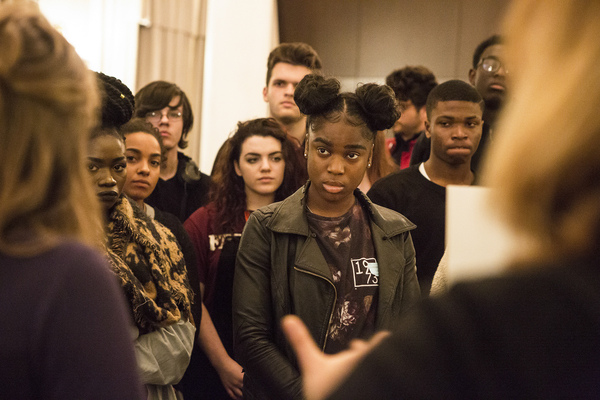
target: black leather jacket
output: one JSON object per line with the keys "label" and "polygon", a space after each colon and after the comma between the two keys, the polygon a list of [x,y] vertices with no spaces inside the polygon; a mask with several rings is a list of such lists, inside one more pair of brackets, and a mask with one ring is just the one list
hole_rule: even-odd
{"label": "black leather jacket", "polygon": [[[281,318],[288,314],[296,314],[304,321],[318,345],[324,348],[336,297],[331,272],[309,228],[305,213],[304,200],[309,183],[284,201],[259,209],[250,216],[243,233],[238,253],[234,280],[233,301],[234,344],[236,357],[245,370],[244,399],[303,399],[300,377],[294,356],[279,326]],[[420,292],[416,276],[415,255],[410,232],[416,226],[396,212],[373,204],[363,193],[357,190],[355,194],[361,203],[369,212],[373,240],[380,273],[376,329],[390,329],[404,312],[420,300]]]}

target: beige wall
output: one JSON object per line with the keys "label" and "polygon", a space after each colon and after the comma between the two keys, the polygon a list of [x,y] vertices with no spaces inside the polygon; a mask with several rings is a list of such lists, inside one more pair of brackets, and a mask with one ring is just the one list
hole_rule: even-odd
{"label": "beige wall", "polygon": [[90,69],[116,77],[123,81],[131,90],[135,92],[137,61],[138,35],[138,24],[140,17],[141,0],[37,0],[41,11],[54,27],[59,30],[72,45]]}
{"label": "beige wall", "polygon": [[387,74],[406,65],[423,65],[431,69],[440,82],[450,79],[467,79],[473,51],[481,41],[499,31],[498,25],[508,0],[307,0],[278,0],[281,42],[303,41],[312,45],[321,56],[326,73],[340,79],[347,90],[352,89],[357,82],[377,81],[382,82]]}
{"label": "beige wall", "polygon": [[158,80],[163,80],[175,83],[185,92],[191,104],[194,117],[194,123],[188,135],[188,147],[183,151],[195,160],[199,160],[201,147],[202,99],[205,34],[207,0],[142,0],[141,17],[139,25],[139,43],[137,80],[136,91],[149,83]]}
{"label": "beige wall", "polygon": [[276,19],[277,9],[275,0],[208,0],[207,10],[206,41],[204,63],[200,159],[201,170],[206,173],[210,173],[217,152],[230,133],[235,130],[237,122],[267,116],[268,110],[262,96],[262,91],[266,74],[266,62],[270,51],[278,43],[278,34]]}

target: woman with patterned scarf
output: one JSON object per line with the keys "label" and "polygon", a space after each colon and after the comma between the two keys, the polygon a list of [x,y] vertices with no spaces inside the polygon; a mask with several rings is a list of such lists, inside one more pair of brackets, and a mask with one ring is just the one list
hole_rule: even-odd
{"label": "woman with patterned scarf", "polygon": [[112,268],[119,278],[127,299],[130,304],[136,327],[135,346],[139,372],[148,392],[148,399],[176,399],[176,392],[172,385],[178,383],[187,368],[194,340],[195,330],[192,312],[193,292],[188,282],[185,262],[177,241],[171,232],[161,224],[151,219],[121,192],[126,179],[126,161],[124,153],[124,140],[117,132],[116,128],[129,120],[133,112],[133,96],[126,86],[117,79],[98,73],[105,93],[102,110],[102,126],[93,131],[88,148],[88,167],[99,199],[107,215],[107,240],[106,245]]}

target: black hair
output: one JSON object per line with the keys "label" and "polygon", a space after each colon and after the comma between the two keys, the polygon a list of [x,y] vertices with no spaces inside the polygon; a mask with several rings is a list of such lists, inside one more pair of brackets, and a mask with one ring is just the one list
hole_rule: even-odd
{"label": "black hair", "polygon": [[165,153],[166,151],[163,144],[163,139],[158,129],[154,127],[151,123],[142,118],[136,118],[138,117],[132,119],[124,125],[119,128],[119,134],[126,138],[127,135],[132,133],[141,132],[148,134],[152,136],[156,139],[159,144],[161,155],[161,163],[165,161]]}
{"label": "black hair", "polygon": [[246,205],[245,183],[242,177],[238,176],[235,171],[234,162],[239,162],[243,144],[247,139],[253,136],[272,137],[281,142],[281,152],[285,161],[284,178],[282,184],[275,192],[274,201],[281,201],[295,192],[303,183],[302,176],[299,172],[302,161],[297,158],[293,142],[283,130],[280,124],[272,118],[261,118],[238,123],[236,132],[224,143],[219,152],[213,170],[210,195],[215,207],[215,214],[213,220],[213,231],[218,234],[231,232],[234,227],[243,224],[244,212]]}
{"label": "black hair", "polygon": [[101,127],[107,129],[117,129],[130,120],[133,114],[134,106],[134,97],[131,91],[123,82],[116,78],[105,74],[101,72],[96,72],[98,82],[102,98],[101,113]]}
{"label": "black hair", "polygon": [[394,71],[386,77],[386,84],[393,89],[396,97],[400,101],[411,101],[414,106],[418,110],[425,106],[428,94],[433,88],[437,86],[437,82],[433,72],[423,66],[408,66]]}
{"label": "black hair", "polygon": [[[184,91],[179,88],[176,84],[164,81],[154,81],[141,88],[135,95],[136,108],[135,109],[135,117],[145,118],[148,113],[153,111],[160,110],[166,107],[170,107],[170,109],[176,109],[182,105],[182,110],[183,126],[181,139],[178,143],[178,147],[184,150],[188,145],[187,136],[193,125],[194,118],[190,102]],[[169,105],[172,99],[177,96],[181,97],[179,103],[171,108]]]}
{"label": "black hair", "polygon": [[476,48],[473,55],[472,64],[473,69],[476,69],[483,53],[487,48],[494,45],[503,44],[504,42],[504,37],[496,34],[490,37],[479,44]]}
{"label": "black hair", "polygon": [[432,110],[436,107],[438,102],[455,101],[465,101],[478,104],[483,112],[484,110],[484,103],[482,98],[478,91],[471,85],[461,80],[449,80],[439,85],[432,90],[427,98],[426,109],[428,119],[430,120]]}
{"label": "black hair", "polygon": [[335,78],[326,78],[313,74],[308,74],[297,85],[294,95],[294,100],[298,106],[301,113],[307,116],[307,129],[318,130],[321,123],[325,121],[330,122],[337,122],[344,116],[346,122],[353,126],[363,126],[363,136],[372,141],[378,131],[390,128],[399,117],[393,90],[389,86],[370,83],[359,85],[355,93],[347,92],[340,93],[341,83]]}
{"label": "black hair", "polygon": [[125,137],[119,133],[119,132],[116,128],[112,127],[98,126],[91,130],[88,143],[94,142],[93,141],[98,138],[107,136],[115,138],[119,140],[125,145]]}
{"label": "black hair", "polygon": [[314,49],[308,44],[300,42],[294,43],[283,43],[273,49],[269,55],[267,63],[267,69],[266,84],[268,87],[274,66],[278,63],[282,62],[287,64],[304,66],[311,70],[314,73],[321,70],[322,67],[320,58]]}

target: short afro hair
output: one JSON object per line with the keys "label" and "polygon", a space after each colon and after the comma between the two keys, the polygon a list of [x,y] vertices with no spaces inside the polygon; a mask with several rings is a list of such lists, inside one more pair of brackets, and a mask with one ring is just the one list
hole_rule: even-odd
{"label": "short afro hair", "polygon": [[437,82],[433,72],[423,66],[408,66],[394,71],[386,77],[386,84],[392,88],[398,101],[410,101],[417,109],[421,109],[426,103],[427,97],[431,90],[437,86]]}
{"label": "short afro hair", "polygon": [[438,102],[455,101],[465,101],[479,104],[479,105],[483,113],[484,109],[484,103],[482,98],[478,91],[471,85],[461,80],[449,80],[435,87],[430,93],[427,99],[426,106],[427,117],[430,121],[432,110],[436,107]]}

